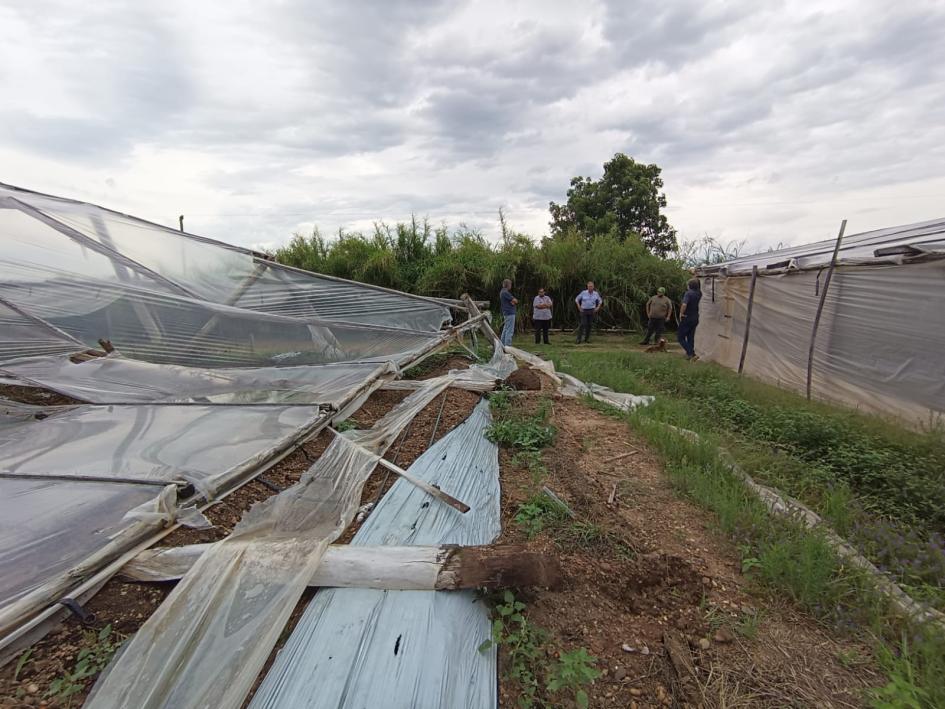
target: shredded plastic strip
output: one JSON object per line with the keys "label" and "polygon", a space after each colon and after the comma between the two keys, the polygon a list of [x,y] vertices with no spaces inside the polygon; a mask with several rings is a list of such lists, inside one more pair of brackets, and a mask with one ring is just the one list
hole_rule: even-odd
{"label": "shredded plastic strip", "polygon": [[328,545],[340,535],[354,517],[362,488],[377,461],[407,424],[427,404],[451,383],[453,373],[429,380],[426,386],[408,397],[367,431],[350,431],[336,438],[296,485],[253,507],[228,538],[210,547],[134,637],[85,705],[92,708],[133,706],[142,709],[162,707],[240,707]]}
{"label": "shredded plastic strip", "polygon": [[[489,610],[472,592],[386,591],[363,589],[325,589],[316,594],[249,705],[255,709],[307,707],[311,709],[381,707],[392,709],[419,709],[445,707],[484,709],[497,706],[496,657],[494,648],[479,653],[477,649],[491,635]],[[482,401],[467,420],[426,451],[409,469],[410,473],[466,501],[473,508],[465,515],[434,501],[403,479],[396,482],[352,540],[351,545],[488,544],[501,532],[498,455],[496,446],[485,438],[484,431],[491,420],[487,401]]]}

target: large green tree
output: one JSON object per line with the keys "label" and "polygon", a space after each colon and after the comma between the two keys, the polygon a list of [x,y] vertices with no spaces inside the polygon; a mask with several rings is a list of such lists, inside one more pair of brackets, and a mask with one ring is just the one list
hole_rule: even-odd
{"label": "large green tree", "polygon": [[621,242],[634,233],[653,254],[665,257],[677,249],[676,231],[671,227],[662,211],[667,205],[660,167],[654,164],[643,164],[622,153],[618,153],[604,165],[603,176],[598,180],[580,176],[572,178],[567,195],[567,202],[561,205],[551,202],[549,206],[552,219],[550,225],[555,236],[574,230],[581,234],[590,242],[594,237],[613,233]]}

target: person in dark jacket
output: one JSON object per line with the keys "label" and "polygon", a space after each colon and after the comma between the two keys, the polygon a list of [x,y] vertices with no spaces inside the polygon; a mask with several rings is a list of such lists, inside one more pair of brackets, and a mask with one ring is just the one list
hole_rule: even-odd
{"label": "person in dark jacket", "polygon": [[695,353],[694,342],[695,332],[699,322],[699,304],[702,296],[700,282],[696,277],[688,281],[688,288],[683,298],[679,311],[679,325],[677,333],[678,340],[685,351],[688,360],[695,361],[699,359]]}

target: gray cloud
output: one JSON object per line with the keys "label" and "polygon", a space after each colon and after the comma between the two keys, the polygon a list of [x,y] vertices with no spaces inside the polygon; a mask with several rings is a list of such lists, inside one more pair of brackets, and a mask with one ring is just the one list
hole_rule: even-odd
{"label": "gray cloud", "polygon": [[[578,8],[569,3],[537,2],[532,6],[410,2],[329,3],[291,0],[266,8],[177,1],[161,7],[44,2],[6,6],[0,2],[0,146],[5,180],[102,199],[89,185],[107,185],[116,208],[160,212],[186,209],[228,238],[259,243],[315,219],[331,233],[338,225],[417,212],[439,219],[492,225],[496,208],[506,204],[514,223],[539,234],[545,229],[547,201],[563,199],[572,175],[599,175],[602,163],[619,150],[662,166],[673,217],[683,232],[765,233],[772,212],[726,209],[727,203],[798,203],[777,218],[778,228],[801,231],[817,222],[831,196],[875,189],[890,196],[914,182],[916,194],[932,193],[945,175],[945,7],[933,2],[899,5],[841,0],[828,11],[783,4],[603,0]],[[872,227],[900,218],[904,210],[879,207],[872,196],[859,209]],[[916,219],[933,216],[938,201],[915,198]]]}

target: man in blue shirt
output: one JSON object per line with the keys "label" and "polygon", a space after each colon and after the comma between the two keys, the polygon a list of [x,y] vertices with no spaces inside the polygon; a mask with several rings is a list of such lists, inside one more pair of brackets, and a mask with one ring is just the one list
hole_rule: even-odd
{"label": "man in blue shirt", "polygon": [[511,346],[514,333],[516,314],[516,307],[518,300],[512,295],[510,291],[512,284],[511,279],[505,279],[502,284],[502,288],[500,292],[500,311],[504,318],[504,322],[500,339],[503,345]]}
{"label": "man in blue shirt", "polygon": [[602,306],[602,298],[596,290],[593,282],[589,281],[586,288],[574,299],[580,316],[580,320],[576,342],[579,344],[583,341],[589,344],[589,338],[593,321],[595,316]]}
{"label": "man in blue shirt", "polygon": [[699,304],[702,296],[700,282],[696,277],[688,281],[688,289],[683,298],[679,313],[679,325],[677,333],[678,339],[686,353],[688,360],[695,361],[699,359],[694,350],[694,335],[699,322]]}

